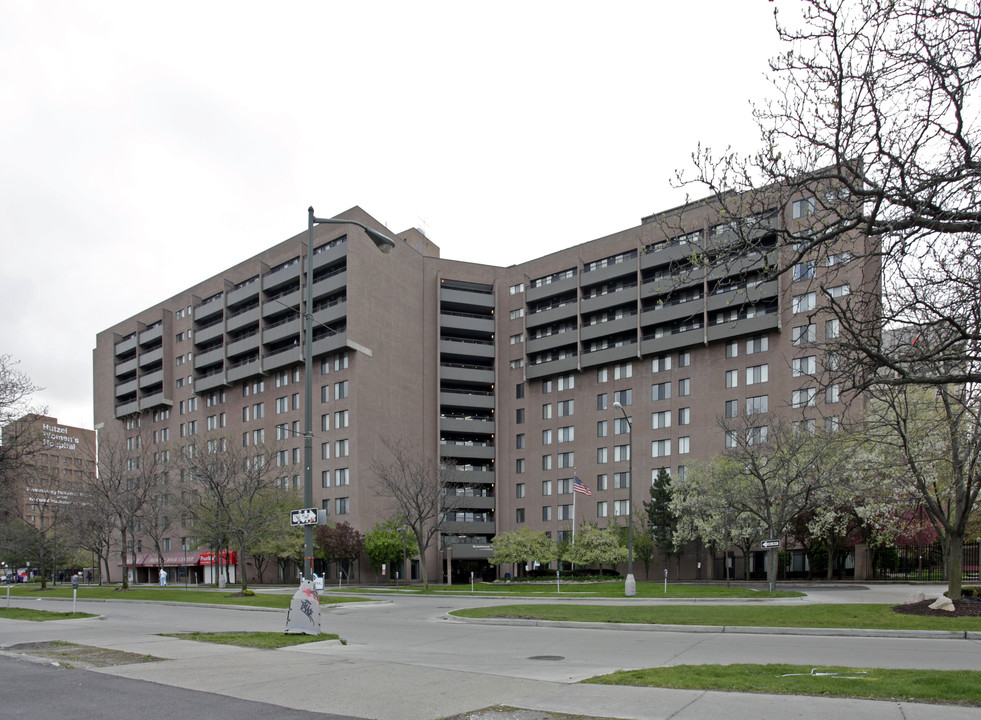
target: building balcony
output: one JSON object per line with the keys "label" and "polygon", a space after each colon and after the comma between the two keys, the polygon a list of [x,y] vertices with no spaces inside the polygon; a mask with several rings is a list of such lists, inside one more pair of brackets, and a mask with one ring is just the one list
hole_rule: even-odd
{"label": "building balcony", "polygon": [[194,356],[193,367],[196,370],[221,362],[224,358],[224,347],[218,347],[208,351],[199,353]]}
{"label": "building balcony", "polygon": [[256,332],[244,338],[228,343],[226,347],[227,357],[232,358],[247,352],[253,351],[258,349],[260,344],[260,335],[257,330]]}
{"label": "building balcony", "polygon": [[331,353],[347,347],[347,333],[345,331],[328,335],[318,339],[313,342],[313,355],[315,358],[322,355]]}
{"label": "building balcony", "polygon": [[302,348],[298,345],[264,354],[262,363],[263,371],[267,373],[279,368],[296,364],[303,362],[303,357]]}
{"label": "building balcony", "polygon": [[138,382],[135,378],[126,382],[116,385],[114,389],[114,395],[117,399],[128,395],[135,392],[138,387]]}
{"label": "building balcony", "polygon": [[446,442],[440,441],[440,456],[455,461],[470,459],[493,460],[495,456],[495,447],[492,445],[461,441],[451,442]]}
{"label": "building balcony", "polygon": [[472,314],[441,311],[440,317],[440,328],[451,330],[468,332],[473,333],[483,333],[492,334],[495,329],[494,317]]}
{"label": "building balcony", "polygon": [[638,294],[637,285],[629,286],[615,291],[589,298],[582,298],[580,305],[580,312],[584,315],[588,315],[596,311],[607,310],[615,307],[629,305],[635,307],[638,300]]}
{"label": "building balcony", "polygon": [[644,311],[641,316],[641,324],[645,326],[660,325],[684,318],[704,313],[705,303],[704,297],[681,303],[659,305],[654,309]]}
{"label": "building balcony", "polygon": [[578,370],[579,366],[579,358],[574,356],[532,365],[526,365],[525,370],[525,375],[527,379],[534,379]]}
{"label": "building balcony", "polygon": [[320,325],[330,327],[337,322],[346,319],[347,313],[347,304],[346,300],[340,300],[332,303],[332,304],[317,308],[313,314],[314,325]]}
{"label": "building balcony", "polygon": [[496,497],[490,496],[472,495],[458,495],[448,494],[443,496],[443,510],[494,510],[496,507]]}
{"label": "building balcony", "polygon": [[441,303],[487,309],[493,309],[495,305],[495,299],[493,294],[468,291],[452,288],[441,287],[440,292],[440,301]]}
{"label": "building balcony", "polygon": [[262,332],[262,342],[265,344],[271,344],[295,336],[299,339],[301,324],[299,316],[271,326],[266,326]]}
{"label": "building balcony", "polygon": [[[496,531],[496,523],[485,521],[478,522],[452,521],[443,521],[440,525],[440,531],[449,534],[484,535],[493,535]],[[458,557],[455,551],[454,552],[454,557]]]}
{"label": "building balcony", "polygon": [[574,290],[578,291],[579,285],[579,278],[577,274],[573,276],[561,279],[557,281],[544,284],[537,287],[528,287],[525,292],[526,302],[531,303],[545,298],[563,294]]}
{"label": "building balcony", "polygon": [[708,299],[708,310],[711,312],[728,308],[754,304],[765,298],[776,297],[779,290],[778,281],[771,281],[754,287],[742,288],[721,293],[710,295]]}
{"label": "building balcony", "polygon": [[527,329],[571,319],[578,317],[578,305],[576,301],[571,301],[566,304],[537,312],[527,314],[525,318],[525,325]]}
{"label": "building balcony", "polygon": [[194,330],[193,339],[195,345],[201,345],[220,337],[224,334],[224,325],[220,320],[213,324],[204,328]]}
{"label": "building balcony", "polygon": [[347,287],[347,271],[344,270],[315,281],[313,288],[313,295],[315,303],[317,299],[332,295]]}
{"label": "building balcony", "polygon": [[199,305],[195,306],[193,311],[195,323],[202,322],[207,319],[212,318],[221,314],[224,306],[222,300],[222,295],[217,296],[209,299]]}
{"label": "building balcony", "polygon": [[114,365],[114,375],[117,377],[123,376],[135,371],[138,365],[138,359],[135,357],[118,364]]}
{"label": "building balcony", "polygon": [[226,384],[225,373],[223,368],[208,374],[194,380],[194,392],[200,394],[225,385]]}
{"label": "building balcony", "polygon": [[249,310],[227,318],[226,321],[226,330],[230,333],[258,322],[260,317],[260,309],[258,306]]}
{"label": "building balcony", "polygon": [[582,367],[593,367],[617,362],[638,357],[639,347],[638,343],[627,344],[616,347],[611,347],[591,352],[584,352],[580,357]]}
{"label": "building balcony", "polygon": [[663,246],[661,249],[646,253],[642,253],[640,257],[640,265],[642,269],[657,267],[664,264],[677,262],[691,257],[696,254],[701,254],[702,250],[699,246],[690,244],[675,244],[677,245]]}
{"label": "building balcony", "polygon": [[140,376],[139,381],[139,387],[141,390],[163,382],[164,374],[163,370],[162,369]]}
{"label": "building balcony", "polygon": [[255,278],[254,280],[241,287],[236,288],[227,292],[226,297],[226,302],[227,306],[232,307],[252,299],[257,299],[261,285],[259,278]]}
{"label": "building balcony", "polygon": [[495,380],[494,369],[470,365],[454,364],[440,364],[440,379],[443,381],[450,381],[474,383],[487,384],[493,384]]}
{"label": "building balcony", "polygon": [[658,279],[644,282],[641,287],[641,298],[657,297],[696,285],[704,285],[705,269],[700,267],[685,269],[669,276],[662,277]]}
{"label": "building balcony", "polygon": [[591,325],[583,325],[580,329],[580,336],[583,343],[602,337],[616,334],[636,329],[638,324],[638,319],[636,314],[617,319],[598,323]]}
{"label": "building balcony", "polygon": [[301,269],[301,264],[298,259],[290,265],[268,273],[262,277],[262,289],[267,292],[274,290],[282,286],[295,281],[300,277]]}
{"label": "building balcony", "polygon": [[257,356],[253,359],[226,367],[226,377],[229,384],[246,378],[261,374],[261,362]]}
{"label": "building balcony", "polygon": [[671,350],[706,343],[706,336],[704,328],[697,328],[690,331],[668,334],[661,337],[641,340],[641,355],[661,354]]}
{"label": "building balcony", "polygon": [[162,324],[158,324],[154,327],[143,331],[139,333],[139,345],[146,345],[159,340],[162,338],[162,333],[163,329]]}
{"label": "building balcony", "polygon": [[441,354],[488,359],[492,360],[495,356],[495,348],[493,343],[488,343],[476,341],[454,340],[440,340],[440,350]]}
{"label": "building balcony", "polygon": [[142,354],[138,355],[138,363],[141,368],[149,366],[155,363],[160,363],[163,359],[163,348],[158,348]]}
{"label": "building balcony", "polygon": [[496,473],[492,466],[470,466],[463,464],[449,467],[446,478],[447,482],[470,486],[487,485],[494,485],[496,478]]}
{"label": "building balcony", "polygon": [[165,399],[163,391],[161,389],[160,391],[141,397],[139,401],[139,410],[142,411],[165,405],[172,405],[172,401]]}
{"label": "building balcony", "polygon": [[121,404],[115,406],[115,417],[118,418],[124,417],[139,412],[140,408],[139,400],[134,400]]}
{"label": "building balcony", "polygon": [[529,355],[536,352],[544,351],[561,347],[571,346],[576,347],[579,341],[579,333],[575,330],[568,331],[536,338],[529,337],[525,342],[525,353]]}
{"label": "building balcony", "polygon": [[262,305],[262,318],[268,318],[286,312],[298,316],[301,303],[301,290],[297,289],[285,294],[274,298],[267,298]]}
{"label": "building balcony", "polygon": [[130,336],[116,343],[114,347],[114,354],[117,356],[123,355],[135,349],[138,340],[135,333]]}
{"label": "building balcony", "polygon": [[608,282],[620,278],[627,276],[636,276],[638,267],[638,262],[637,258],[632,258],[622,262],[613,264],[584,273],[581,279],[581,284],[584,289],[591,285]]}
{"label": "building balcony", "polygon": [[495,407],[495,398],[492,392],[480,392],[474,391],[470,392],[441,390],[439,400],[441,406],[480,409],[491,409]]}
{"label": "building balcony", "polygon": [[493,435],[495,431],[495,424],[494,419],[457,417],[440,417],[440,431],[454,433],[482,435]]}
{"label": "building balcony", "polygon": [[774,312],[764,315],[758,315],[752,318],[747,318],[709,326],[708,331],[708,341],[713,342],[780,328],[779,314]]}

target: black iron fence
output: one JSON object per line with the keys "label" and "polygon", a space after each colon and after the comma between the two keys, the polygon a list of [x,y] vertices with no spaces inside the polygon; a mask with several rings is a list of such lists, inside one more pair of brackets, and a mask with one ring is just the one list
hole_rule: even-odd
{"label": "black iron fence", "polygon": [[[872,553],[871,562],[871,571],[873,579],[880,580],[914,581],[932,581],[941,582],[945,580],[945,574],[943,550],[940,543],[927,546],[907,546],[880,549]],[[971,542],[963,546],[963,566],[962,581],[972,581],[981,582],[981,543]]]}

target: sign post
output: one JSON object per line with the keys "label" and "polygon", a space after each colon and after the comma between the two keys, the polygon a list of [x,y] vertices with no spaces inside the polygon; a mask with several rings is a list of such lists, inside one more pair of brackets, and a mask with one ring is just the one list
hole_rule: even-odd
{"label": "sign post", "polygon": [[776,571],[774,560],[774,554],[781,544],[780,540],[772,538],[761,542],[761,547],[767,550],[767,571],[769,592],[773,593],[775,589]]}

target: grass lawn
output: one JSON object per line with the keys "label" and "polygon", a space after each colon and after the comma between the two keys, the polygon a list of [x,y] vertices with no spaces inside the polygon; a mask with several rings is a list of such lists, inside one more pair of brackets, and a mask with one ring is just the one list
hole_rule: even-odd
{"label": "grass lawn", "polygon": [[56,612],[40,610],[17,608],[0,608],[0,618],[16,620],[44,621],[74,619],[95,617],[97,616],[87,613]]}
{"label": "grass lawn", "polygon": [[589,605],[515,605],[457,610],[450,613],[457,616],[476,618],[515,618],[561,621],[726,626],[895,629],[981,631],[981,617],[946,618],[905,615],[893,612],[890,605],[868,604],[802,605],[789,606],[725,605],[601,606]]}
{"label": "grass lawn", "polygon": [[[139,587],[124,591],[108,587],[87,586],[78,588],[78,600],[129,600],[182,602],[204,604],[217,604],[288,609],[293,593],[261,593],[251,596],[237,596],[237,589],[211,590],[186,590],[175,587]],[[41,591],[39,587],[11,589],[11,597],[45,597],[72,598],[72,587],[59,586]],[[320,594],[320,604],[359,602],[364,600],[355,597]]]}
{"label": "grass lawn", "polygon": [[762,665],[743,664],[739,665],[687,665],[618,672],[590,679],[586,683],[686,689],[702,689],[753,693],[813,695],[899,701],[911,701],[981,706],[981,671],[967,671],[824,667],[774,664]]}
{"label": "grass lawn", "polygon": [[317,636],[304,634],[288,634],[273,632],[210,633],[194,632],[196,633],[163,634],[164,636],[182,639],[263,649],[273,649],[329,640],[339,639],[338,635],[325,633]]}
{"label": "grass lawn", "polygon": [[[624,594],[624,581],[593,583],[562,583],[557,591],[555,583],[475,583],[471,594],[471,584],[460,584],[448,586],[436,585],[430,587],[428,594],[450,593],[456,594],[511,595],[522,597],[560,597],[565,596],[589,598],[622,598]],[[802,597],[805,593],[793,591],[777,591],[772,593],[739,587],[728,588],[721,586],[668,584],[666,594],[663,583],[637,582],[637,598],[675,598],[679,599],[694,598],[787,598]],[[393,589],[383,592],[427,592],[416,586],[397,591]]]}

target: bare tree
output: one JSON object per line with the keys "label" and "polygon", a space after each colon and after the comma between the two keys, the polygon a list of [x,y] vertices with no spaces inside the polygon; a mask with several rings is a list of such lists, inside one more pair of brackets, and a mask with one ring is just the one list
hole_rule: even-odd
{"label": "bare tree", "polygon": [[239,580],[242,593],[248,591],[248,581],[245,569],[245,554],[259,551],[273,536],[285,533],[289,527],[289,508],[296,506],[297,498],[288,489],[278,487],[275,475],[276,447],[263,445],[243,449],[222,436],[210,436],[185,444],[180,450],[182,467],[188,484],[184,494],[186,507],[192,518],[194,532],[197,537],[210,540],[217,548],[231,543],[239,549]]}
{"label": "bare tree", "polygon": [[8,355],[0,355],[0,521],[10,518],[22,487],[21,473],[28,467],[28,461],[39,451],[43,444],[40,428],[30,419],[40,415],[44,410],[29,407],[30,398],[39,389],[30,379],[28,375],[17,369],[17,362]]}
{"label": "bare tree", "polygon": [[392,499],[394,513],[403,519],[415,538],[420,560],[422,579],[426,589],[429,584],[426,563],[426,554],[434,539],[438,539],[443,511],[452,507],[454,503],[453,497],[445,492],[451,486],[454,467],[443,460],[421,457],[412,450],[405,440],[384,439],[383,443],[391,456],[390,461],[375,460],[372,466],[381,493]]}
{"label": "bare tree", "polygon": [[149,451],[139,415],[126,419],[122,428],[114,432],[104,431],[99,434],[98,470],[91,486],[91,501],[100,505],[100,511],[113,517],[120,537],[120,552],[122,571],[122,590],[129,589],[129,565],[131,556],[135,561],[135,536],[139,531],[145,518],[151,517],[159,509],[149,502],[156,496],[162,472],[159,457]]}

